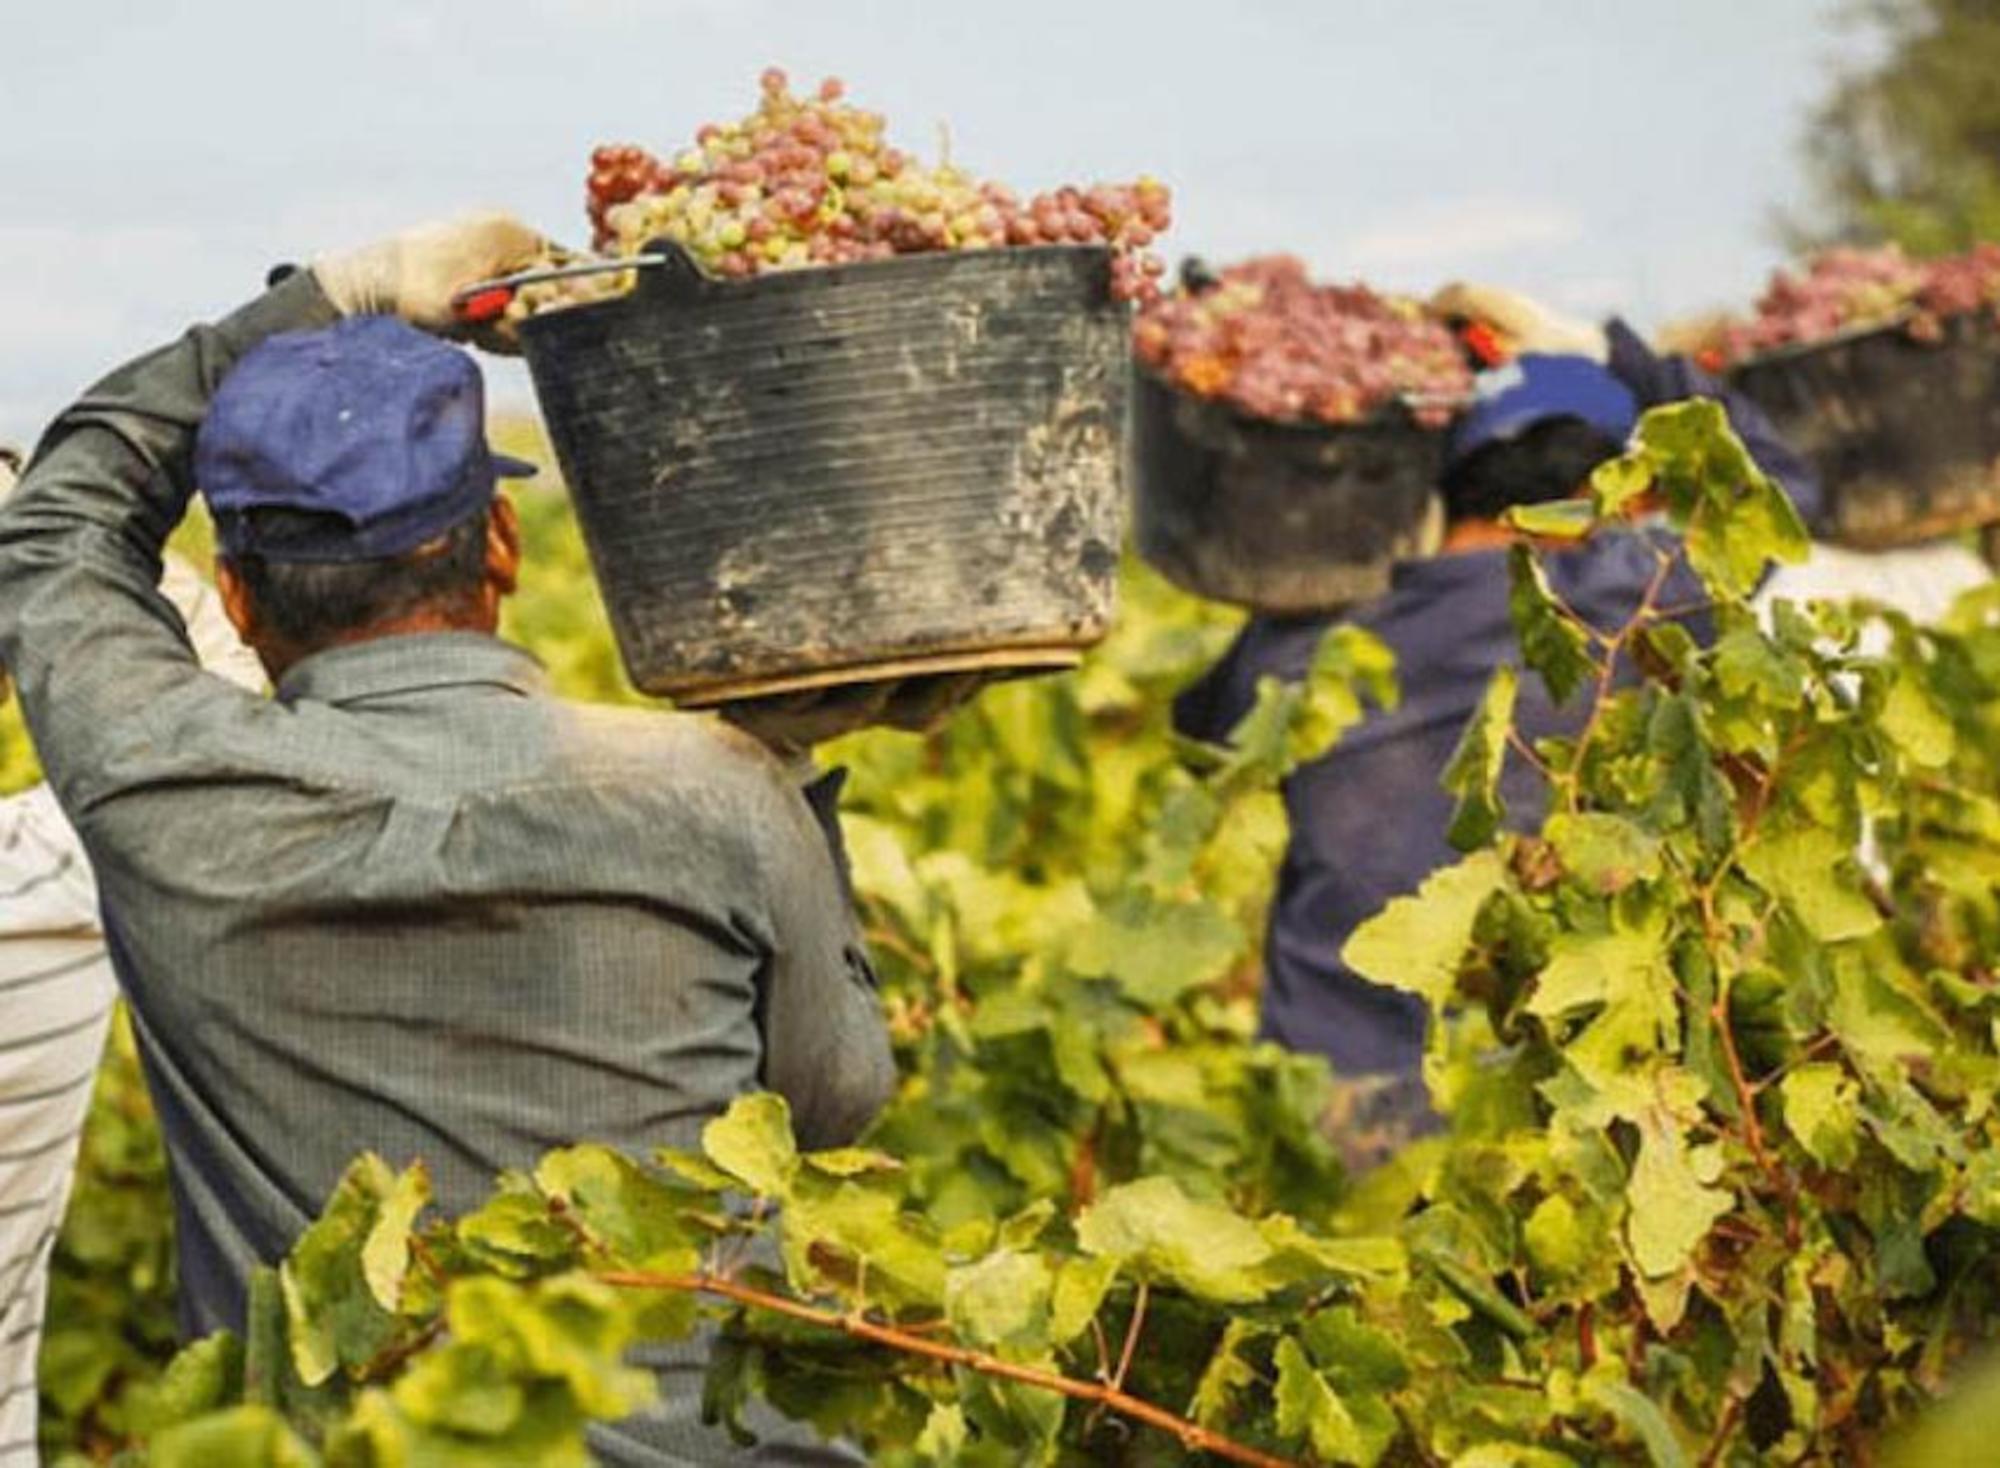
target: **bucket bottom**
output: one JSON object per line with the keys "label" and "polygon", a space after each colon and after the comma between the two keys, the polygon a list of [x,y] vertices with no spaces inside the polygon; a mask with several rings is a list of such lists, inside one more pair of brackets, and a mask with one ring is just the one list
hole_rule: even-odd
{"label": "bucket bottom", "polygon": [[1046,645],[924,654],[897,659],[714,682],[695,688],[660,692],[684,709],[703,709],[750,699],[857,684],[937,674],[976,672],[1021,676],[1068,670],[1080,665],[1083,649],[1073,645]]}

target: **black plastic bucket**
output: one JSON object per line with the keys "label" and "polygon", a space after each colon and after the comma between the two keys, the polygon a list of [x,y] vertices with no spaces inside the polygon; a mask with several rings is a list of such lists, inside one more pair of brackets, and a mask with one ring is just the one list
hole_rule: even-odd
{"label": "black plastic bucket", "polygon": [[1135,524],[1139,553],[1179,586],[1201,596],[1275,613],[1326,612],[1382,593],[1394,561],[1425,552],[1439,519],[1437,484],[1443,456],[1443,433],[1421,427],[1400,404],[1351,426],[1278,422],[1251,417],[1224,403],[1197,398],[1140,369],[1135,386]]}
{"label": "black plastic bucket", "polygon": [[1769,353],[1737,368],[1732,380],[1819,471],[1828,496],[1824,535],[1855,547],[1872,548],[1915,542],[2000,520],[2000,330],[1985,312],[1947,319],[1942,342],[1919,342],[1898,326]]}
{"label": "black plastic bucket", "polygon": [[1129,312],[1109,296],[1109,254],[1101,248],[1056,246],[942,253],[722,282],[702,276],[675,246],[658,244],[668,264],[641,272],[631,295],[531,317],[520,333],[542,412],[573,497],[628,674],[640,690],[697,705],[887,677],[972,669],[1024,671],[1069,666],[1109,628],[1121,524],[1129,366]]}

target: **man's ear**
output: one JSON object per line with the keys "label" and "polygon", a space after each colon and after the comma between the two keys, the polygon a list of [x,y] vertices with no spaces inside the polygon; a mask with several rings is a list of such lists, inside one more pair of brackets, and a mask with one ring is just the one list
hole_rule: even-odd
{"label": "man's ear", "polygon": [[503,493],[496,493],[488,515],[485,560],[486,585],[500,598],[511,594],[517,589],[522,555],[522,542],[518,510],[510,497]]}
{"label": "man's ear", "polygon": [[218,555],[214,561],[215,583],[226,615],[241,641],[254,648],[258,645],[258,622],[247,586],[226,557]]}

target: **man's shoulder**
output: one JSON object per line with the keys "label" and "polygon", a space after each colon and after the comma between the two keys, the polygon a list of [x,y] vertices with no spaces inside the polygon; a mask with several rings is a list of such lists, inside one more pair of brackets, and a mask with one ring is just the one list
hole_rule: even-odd
{"label": "man's shoulder", "polygon": [[563,733],[560,748],[564,765],[584,778],[635,779],[666,792],[695,786],[752,800],[782,799],[797,792],[782,763],[762,744],[720,719],[707,715],[554,700]]}

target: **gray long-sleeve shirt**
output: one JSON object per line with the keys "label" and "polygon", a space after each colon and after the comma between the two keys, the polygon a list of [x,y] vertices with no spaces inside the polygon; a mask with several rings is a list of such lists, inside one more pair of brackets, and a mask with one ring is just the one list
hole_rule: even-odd
{"label": "gray long-sleeve shirt", "polygon": [[240,355],[271,332],[326,324],[334,313],[309,275],[299,275],[226,319],[113,373],[56,421],[0,522],[0,664],[12,669],[44,764],[97,869],[115,967],[128,994],[172,1158],[186,1327],[239,1326],[249,1267],[282,1255],[359,1149],[428,1162],[446,1209],[472,1205],[498,1172],[570,1140],[684,1145],[735,1095],[762,1085],[786,1095],[807,1145],[849,1141],[884,1100],[894,1076],[870,972],[829,844],[802,795],[762,747],[703,719],[570,705],[550,697],[534,659],[494,637],[460,633],[393,637],[335,648],[298,663],[268,700],[200,671],[175,612],[157,591],[161,544],[186,509],[194,434],[211,393]]}

